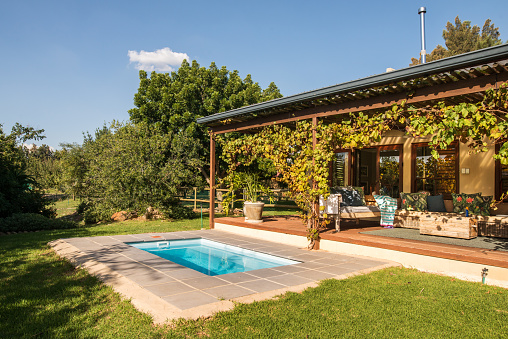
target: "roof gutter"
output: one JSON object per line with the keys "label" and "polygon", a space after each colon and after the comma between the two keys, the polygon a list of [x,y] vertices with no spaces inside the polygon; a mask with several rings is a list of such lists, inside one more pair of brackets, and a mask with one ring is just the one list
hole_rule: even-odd
{"label": "roof gutter", "polygon": [[232,110],[196,119],[198,124],[204,124],[230,118],[241,115],[269,109],[314,99],[344,92],[350,92],[372,87],[380,86],[391,83],[426,76],[433,74],[456,70],[470,66],[478,65],[508,58],[508,44],[500,45],[471,52],[415,66],[380,74],[327,87],[251,105]]}

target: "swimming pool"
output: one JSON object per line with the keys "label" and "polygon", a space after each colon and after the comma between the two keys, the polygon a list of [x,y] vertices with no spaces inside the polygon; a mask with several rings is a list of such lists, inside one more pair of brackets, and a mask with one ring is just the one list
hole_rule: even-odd
{"label": "swimming pool", "polygon": [[200,238],[193,239],[186,239],[165,241],[145,242],[128,243],[129,245],[156,255],[160,257],[211,276],[250,271],[254,270],[296,264],[300,262],[271,255]]}

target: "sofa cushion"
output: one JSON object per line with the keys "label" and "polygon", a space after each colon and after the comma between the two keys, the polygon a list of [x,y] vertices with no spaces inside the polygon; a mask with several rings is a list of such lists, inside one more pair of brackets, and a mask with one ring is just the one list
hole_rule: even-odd
{"label": "sofa cushion", "polygon": [[352,205],[355,206],[364,206],[366,205],[364,189],[363,187],[349,186],[352,187],[357,193],[358,198],[357,203],[360,205]]}
{"label": "sofa cushion", "polygon": [[483,216],[489,216],[490,214],[490,206],[493,199],[493,196],[479,196],[475,198],[475,202],[476,202],[478,207],[477,212],[475,214]]}
{"label": "sofa cushion", "polygon": [[452,192],[452,197],[454,209],[453,212],[456,213],[465,213],[466,209],[467,208],[471,214],[479,214],[479,201],[476,197],[481,197],[481,193],[468,194],[464,193],[457,194]]}
{"label": "sofa cushion", "polygon": [[413,211],[427,211],[427,192],[409,193],[404,193],[400,193],[402,202],[401,209]]}
{"label": "sofa cushion", "polygon": [[345,187],[332,187],[330,191],[333,194],[341,194],[342,200],[341,206],[365,206],[365,199],[363,189],[362,187],[357,187],[347,186]]}
{"label": "sofa cushion", "polygon": [[446,210],[447,213],[453,213],[453,201],[451,200],[444,200],[444,203]]}
{"label": "sofa cushion", "polygon": [[444,202],[443,195],[439,194],[441,195],[433,196],[427,196],[427,207],[428,211],[433,212],[447,212]]}

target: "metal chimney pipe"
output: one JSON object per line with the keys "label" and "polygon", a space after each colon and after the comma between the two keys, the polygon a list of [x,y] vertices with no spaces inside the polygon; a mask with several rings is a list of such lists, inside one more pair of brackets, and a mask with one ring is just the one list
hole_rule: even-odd
{"label": "metal chimney pipe", "polygon": [[420,16],[421,36],[421,62],[422,64],[426,63],[426,57],[425,38],[425,21],[424,16],[426,12],[426,7],[420,7],[418,11],[418,13]]}

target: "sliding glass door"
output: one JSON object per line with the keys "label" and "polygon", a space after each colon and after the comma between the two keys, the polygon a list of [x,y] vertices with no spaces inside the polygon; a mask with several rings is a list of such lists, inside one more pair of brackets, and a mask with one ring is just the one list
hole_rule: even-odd
{"label": "sliding glass door", "polygon": [[381,195],[386,195],[397,199],[400,195],[402,182],[401,177],[402,166],[401,165],[401,156],[399,148],[381,148],[379,158],[379,182],[380,184],[379,191]]}
{"label": "sliding glass door", "polygon": [[356,186],[360,186],[364,188],[365,194],[379,194],[399,198],[400,190],[402,186],[402,145],[391,145],[389,146],[381,146],[357,150],[355,153],[356,164],[354,174],[354,181]]}

